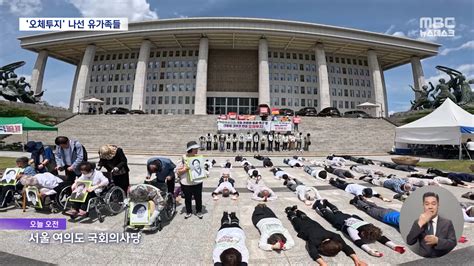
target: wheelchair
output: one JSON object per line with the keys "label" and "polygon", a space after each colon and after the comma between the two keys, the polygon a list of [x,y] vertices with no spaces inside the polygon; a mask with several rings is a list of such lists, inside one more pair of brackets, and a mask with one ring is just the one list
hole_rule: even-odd
{"label": "wheelchair", "polygon": [[[51,195],[47,195],[41,199],[43,208],[35,208],[36,211],[43,211],[48,210],[52,213],[58,213],[62,210],[64,209],[68,199],[71,195],[72,194],[71,185],[67,184],[63,186],[61,182],[59,189],[58,187],[59,193],[57,191],[56,193]],[[22,195],[23,199],[23,205],[22,203],[23,212],[25,212],[26,205],[28,204],[25,195]]]}
{"label": "wheelchair", "polygon": [[[116,215],[120,213],[124,208],[125,193],[122,188],[119,187],[114,184],[112,179],[108,173],[102,173],[109,179],[109,183],[103,190],[100,194],[93,198],[89,199],[87,206],[86,212],[88,213],[87,217],[91,219],[95,217],[90,213],[94,213],[96,218],[98,219],[100,223],[104,222],[106,214],[111,215]],[[70,197],[70,196],[66,198],[63,209],[63,215],[67,209]],[[77,215],[73,216],[68,215],[73,219],[77,218]]]}
{"label": "wheelchair", "polygon": [[[153,232],[160,231],[163,229],[164,223],[168,223],[172,220],[176,213],[176,200],[173,194],[167,191],[166,183],[162,184],[159,184],[159,188],[155,186],[145,182],[144,186],[150,187],[154,189],[159,189],[162,197],[164,201],[164,208],[159,211],[159,215],[155,220],[150,226],[150,231]],[[129,215],[130,209],[130,199],[128,198],[125,205],[124,227],[124,231],[127,231],[129,229],[130,219]],[[144,225],[134,225],[134,230],[139,230],[143,229]]]}

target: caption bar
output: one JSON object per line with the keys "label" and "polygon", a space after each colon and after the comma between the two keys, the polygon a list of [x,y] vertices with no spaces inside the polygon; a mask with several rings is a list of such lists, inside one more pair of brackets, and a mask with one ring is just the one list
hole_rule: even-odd
{"label": "caption bar", "polygon": [[22,31],[128,31],[128,18],[19,18],[19,30]]}
{"label": "caption bar", "polygon": [[0,230],[66,230],[66,218],[0,218]]}
{"label": "caption bar", "polygon": [[118,233],[109,232],[91,233],[63,233],[65,232],[49,234],[48,232],[34,232],[36,233],[31,233],[28,242],[39,244],[64,243],[78,244],[81,243],[99,243],[108,244],[117,243],[115,244],[124,243],[132,243],[136,245],[140,243],[141,239],[141,233],[130,233],[126,232]]}

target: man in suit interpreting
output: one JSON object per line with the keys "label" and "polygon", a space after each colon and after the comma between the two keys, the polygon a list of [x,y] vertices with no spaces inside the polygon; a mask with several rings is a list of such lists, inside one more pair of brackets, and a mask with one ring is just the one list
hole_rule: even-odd
{"label": "man in suit interpreting", "polygon": [[433,192],[426,192],[423,196],[423,204],[424,212],[420,215],[419,219],[415,220],[411,229],[407,237],[407,244],[412,245],[418,242],[419,248],[419,255],[426,257],[439,257],[444,255],[451,251],[456,245],[456,239],[455,230],[451,220],[446,219],[438,215],[439,201],[439,195]]}

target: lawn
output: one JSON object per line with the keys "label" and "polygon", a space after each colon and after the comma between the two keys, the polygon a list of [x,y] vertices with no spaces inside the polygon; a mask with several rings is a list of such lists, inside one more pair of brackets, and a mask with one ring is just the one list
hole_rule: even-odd
{"label": "lawn", "polygon": [[6,157],[0,157],[0,171],[2,171],[7,168],[16,167],[16,162],[15,164],[16,158]]}
{"label": "lawn", "polygon": [[474,164],[474,161],[466,160],[450,160],[452,161],[448,161],[426,162],[422,162],[418,163],[418,166],[429,168],[435,168],[446,171],[454,172],[458,172],[471,173],[471,171],[469,167]]}

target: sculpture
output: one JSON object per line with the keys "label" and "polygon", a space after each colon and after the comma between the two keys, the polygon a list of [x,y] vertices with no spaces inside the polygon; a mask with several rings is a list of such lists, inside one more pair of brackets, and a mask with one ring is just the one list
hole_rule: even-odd
{"label": "sculpture", "polygon": [[[26,82],[24,77],[20,77],[19,80],[17,76],[14,72],[14,70],[24,65],[25,63],[24,61],[21,61],[6,65],[0,68],[0,96],[10,101],[15,101],[19,100],[25,103],[30,103],[34,104],[39,102],[40,98],[44,92],[35,95],[31,88],[30,84]],[[29,90],[25,90],[28,86]]]}
{"label": "sculpture", "polygon": [[[444,78],[439,79],[439,83],[435,88],[431,82],[428,83],[432,87],[429,91],[427,85],[422,86],[422,89],[418,90],[409,85],[415,93],[419,93],[420,97],[414,101],[410,101],[412,105],[411,110],[417,110],[431,108],[431,107],[436,108],[442,104],[448,97],[454,102],[461,106],[474,102],[474,95],[469,84],[473,84],[473,80],[467,81],[465,76],[461,72],[444,66],[436,66],[436,69],[444,72],[450,76],[450,79],[447,83]],[[429,99],[431,95],[432,100]]]}

